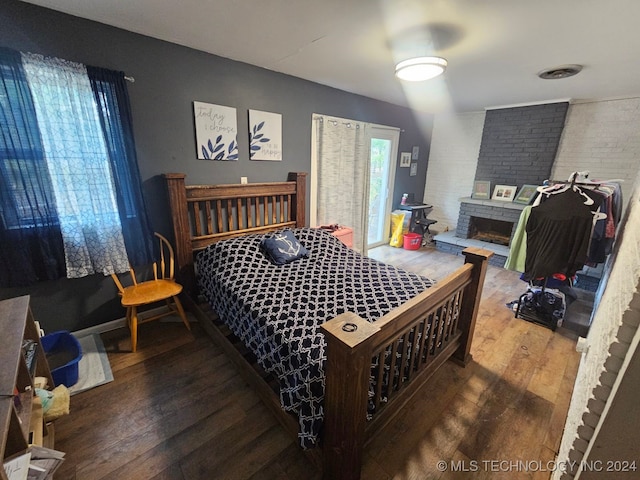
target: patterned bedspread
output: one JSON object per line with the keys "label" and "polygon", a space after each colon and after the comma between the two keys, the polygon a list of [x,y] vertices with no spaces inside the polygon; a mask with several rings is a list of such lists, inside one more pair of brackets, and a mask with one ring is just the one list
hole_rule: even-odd
{"label": "patterned bedspread", "polygon": [[363,256],[348,248],[332,235],[321,229],[293,229],[300,243],[309,250],[309,256],[281,266],[272,265],[260,250],[259,245],[263,235],[249,235],[219,242],[200,252],[197,258],[197,269],[200,288],[212,307],[229,327],[255,354],[261,366],[278,378],[280,387],[280,399],[283,409],[296,413],[299,419],[299,440],[304,449],[315,446],[322,423],[323,413],[325,346],[324,338],[317,328],[324,322],[346,311],[351,311],[372,322],[432,285],[431,280]]}

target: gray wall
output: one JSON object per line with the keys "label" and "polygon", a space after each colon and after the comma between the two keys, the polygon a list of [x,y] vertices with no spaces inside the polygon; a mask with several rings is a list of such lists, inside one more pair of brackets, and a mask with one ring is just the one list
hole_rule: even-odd
{"label": "gray wall", "polygon": [[[170,220],[167,214],[167,200],[160,174],[167,172],[186,172],[188,183],[238,183],[241,176],[247,176],[250,182],[284,180],[288,171],[310,171],[310,137],[312,112],[398,127],[402,129],[399,151],[410,151],[415,144],[421,148],[417,176],[411,178],[407,168],[397,170],[393,198],[396,207],[403,192],[415,192],[417,198],[423,197],[432,123],[432,117],[423,115],[418,119],[411,110],[205,53],[13,0],[4,0],[0,5],[0,45],[26,52],[39,53],[124,72],[136,80],[129,88],[139,164],[153,228],[170,236]],[[30,293],[34,314],[49,332],[58,329],[77,330],[122,317],[123,313],[110,278],[93,276],[83,279],[48,282],[25,289],[0,289],[0,299]],[[193,100],[235,107],[238,115],[239,160],[235,162],[197,161],[193,117]],[[283,162],[248,161],[248,108],[283,114]]]}
{"label": "gray wall", "polygon": [[490,180],[492,190],[495,185],[515,185],[519,189],[523,184],[540,185],[545,179],[549,179],[552,167],[560,141],[568,108],[568,102],[490,110],[486,113],[476,173],[475,180]]}

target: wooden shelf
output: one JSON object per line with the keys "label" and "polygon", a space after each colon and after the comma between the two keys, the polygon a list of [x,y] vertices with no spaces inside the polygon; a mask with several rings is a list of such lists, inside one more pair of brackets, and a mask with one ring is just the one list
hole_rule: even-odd
{"label": "wooden shelf", "polygon": [[17,396],[19,400],[19,406],[16,405],[14,400],[14,408],[20,424],[24,437],[28,439],[30,424],[30,418],[32,410],[32,403],[33,399],[32,390],[28,390],[21,393]]}
{"label": "wooden shelf", "polygon": [[[22,346],[24,340],[28,339],[36,343],[35,375],[46,378],[50,387],[54,385],[34,320],[29,307],[29,295],[0,301],[0,331],[2,335],[0,342],[0,427],[2,431],[0,438],[0,453],[4,459],[27,449],[30,444],[53,447],[53,428],[49,429],[44,421],[41,401],[34,393],[34,382],[24,357]],[[0,471],[0,480],[7,480],[4,467]]]}

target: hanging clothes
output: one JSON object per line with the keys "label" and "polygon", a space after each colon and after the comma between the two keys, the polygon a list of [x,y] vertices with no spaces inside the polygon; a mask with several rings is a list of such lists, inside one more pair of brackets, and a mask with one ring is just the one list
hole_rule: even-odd
{"label": "hanging clothes", "polygon": [[505,263],[504,268],[509,270],[516,271],[523,273],[525,271],[525,267],[527,244],[526,226],[533,206],[527,205],[522,211],[512,239],[509,246],[509,254]]}
{"label": "hanging clothes", "polygon": [[593,223],[593,213],[600,207],[594,202],[586,206],[583,193],[573,188],[567,189],[549,196],[544,202],[532,209],[526,226],[527,240],[527,248],[525,264],[525,274],[530,279],[548,277],[556,273],[562,273],[569,277],[575,275],[576,271],[582,268],[587,260],[587,256]]}
{"label": "hanging clothes", "polygon": [[[539,194],[530,212],[522,212],[505,267],[524,272],[520,278],[529,282],[528,290],[513,303],[517,317],[549,327],[553,330],[562,324],[567,305],[577,298],[572,289],[577,271],[587,264],[604,262],[612,248],[618,223],[620,219],[622,206],[620,185],[615,183],[576,182],[579,172],[571,174],[569,182],[556,182],[552,185],[538,188]],[[524,252],[524,267],[519,263]]]}
{"label": "hanging clothes", "polygon": [[606,213],[606,218],[597,220],[593,228],[588,255],[588,259],[585,263],[590,266],[595,266],[600,263],[604,263],[607,257],[612,251],[617,226],[621,218],[622,204],[622,198],[620,184],[604,184],[591,191],[584,189],[585,193],[591,195],[594,200],[601,202],[600,212]]}

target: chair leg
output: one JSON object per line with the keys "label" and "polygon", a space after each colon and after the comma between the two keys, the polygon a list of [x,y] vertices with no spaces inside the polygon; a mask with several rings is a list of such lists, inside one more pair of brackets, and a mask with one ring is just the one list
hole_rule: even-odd
{"label": "chair leg", "polygon": [[137,313],[137,307],[133,306],[134,307],[130,307],[129,321],[129,325],[131,336],[132,352],[135,353],[137,346],[137,326],[138,322]]}
{"label": "chair leg", "polygon": [[190,330],[190,325],[186,317],[185,312],[182,306],[180,301],[177,296],[172,297],[174,301],[179,314],[183,322],[188,330]]}

